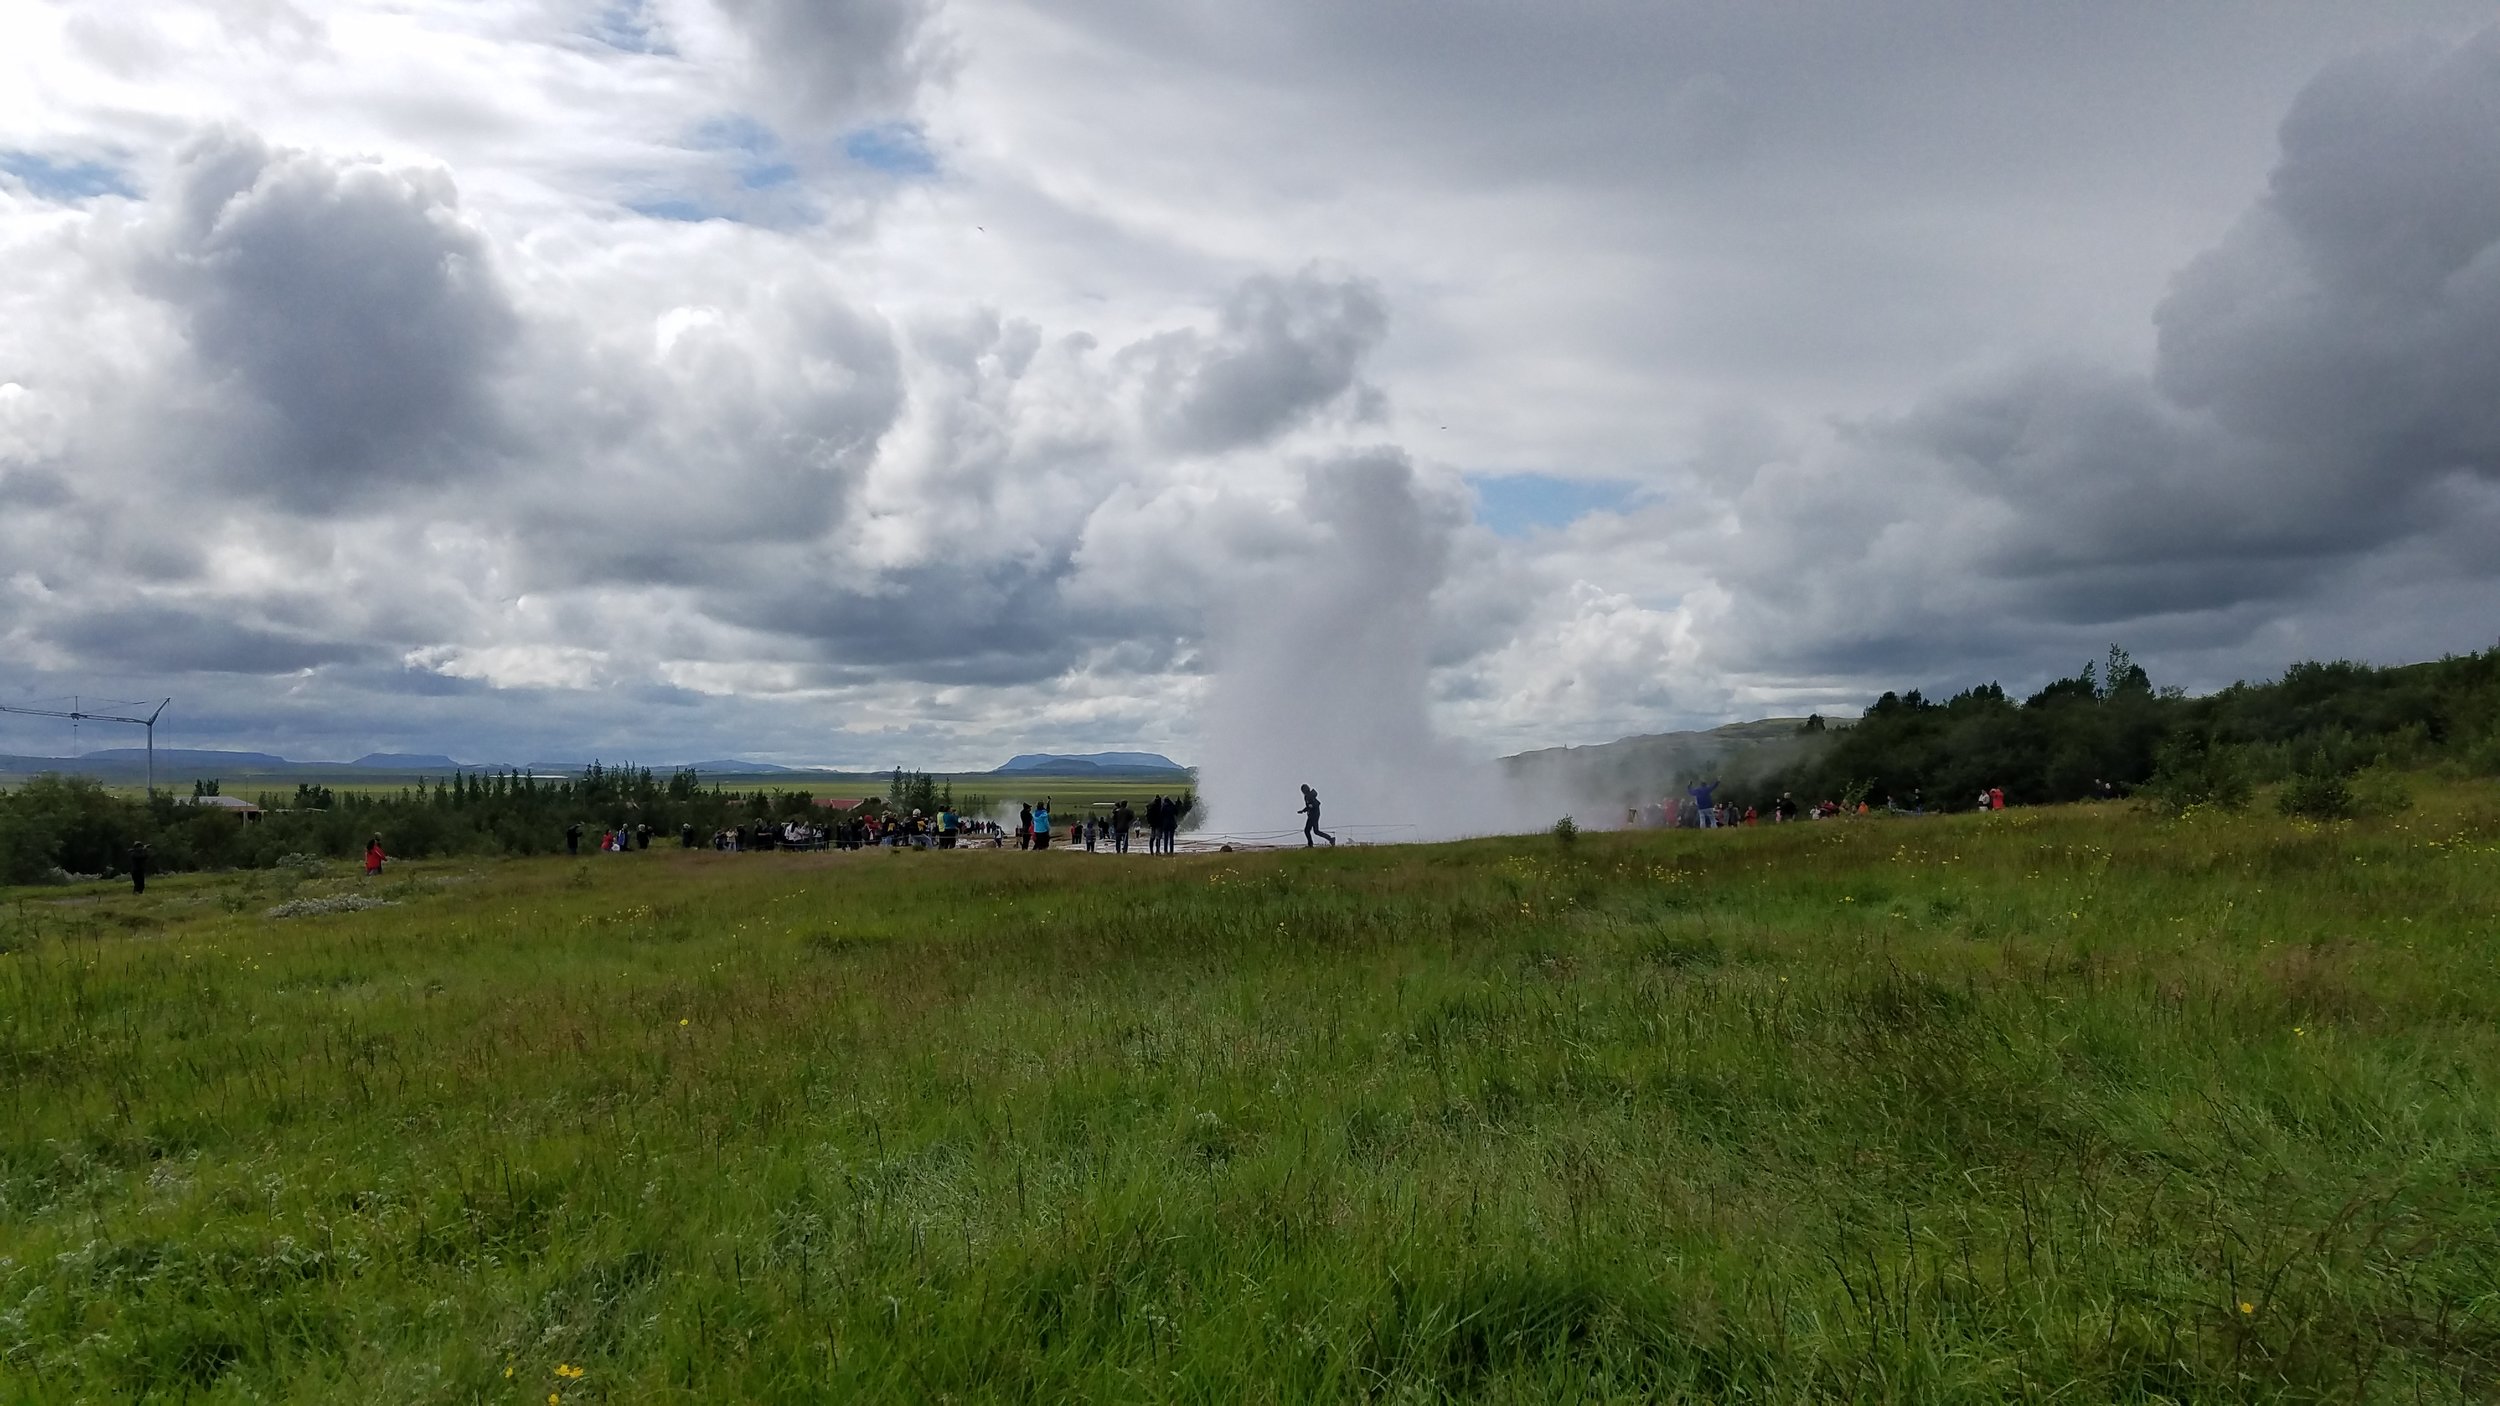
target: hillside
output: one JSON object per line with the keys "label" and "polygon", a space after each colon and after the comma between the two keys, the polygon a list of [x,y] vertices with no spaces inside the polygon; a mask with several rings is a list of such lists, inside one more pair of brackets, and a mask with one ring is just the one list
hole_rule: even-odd
{"label": "hillside", "polygon": [[1529,751],[1501,759],[1511,777],[1596,802],[1626,806],[1653,801],[1699,779],[1739,780],[1770,775],[1818,752],[1836,732],[1804,732],[1805,718],[1770,718],[1724,725],[1707,730],[1631,736],[1610,743]]}

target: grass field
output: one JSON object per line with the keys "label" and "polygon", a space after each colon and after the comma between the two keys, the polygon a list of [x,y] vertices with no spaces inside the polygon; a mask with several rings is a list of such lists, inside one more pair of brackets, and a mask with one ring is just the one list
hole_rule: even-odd
{"label": "grass field", "polygon": [[[2429,785],[2406,816],[2325,828],[2258,816],[2164,822],[2113,808],[1159,860],[1017,853],[637,856],[408,867],[381,880],[233,874],[0,898],[0,1398],[573,1402],[775,1400],[2491,1400],[2500,1371],[2500,793]],[[272,920],[268,908],[341,893],[395,906]]]}

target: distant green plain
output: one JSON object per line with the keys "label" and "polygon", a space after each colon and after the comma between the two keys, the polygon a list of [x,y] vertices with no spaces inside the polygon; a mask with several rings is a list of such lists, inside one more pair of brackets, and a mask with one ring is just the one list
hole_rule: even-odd
{"label": "distant green plain", "polygon": [[[1156,795],[1177,795],[1194,787],[1194,781],[1184,773],[1152,777],[972,773],[932,775],[938,783],[952,786],[957,797],[983,796],[1011,810],[1020,802],[1049,798],[1065,809],[1079,809],[1126,799],[1137,807]],[[322,784],[337,794],[396,795],[423,782],[431,786],[449,781],[451,772],[380,776],[365,771],[343,770],[335,773],[309,772],[268,775],[243,774],[215,777],[159,776],[158,790],[180,797],[190,795],[194,779],[217,779],[222,795],[250,800],[269,795],[282,805],[291,800],[299,783]],[[818,797],[885,797],[887,776],[774,773],[703,774],[703,785],[735,792],[806,791]],[[112,781],[104,788],[116,795],[139,797],[147,792],[143,783]],[[25,775],[0,774],[0,787],[24,783]]]}
{"label": "distant green plain", "polygon": [[[2161,820],[2113,807],[1171,859],[1005,853],[647,854],[239,875],[0,893],[0,1400],[439,1401],[2489,1400],[2500,1387],[2500,800],[2490,786],[2424,782],[2409,814],[2325,827],[2259,815]],[[346,895],[392,906],[281,919],[268,909]]]}

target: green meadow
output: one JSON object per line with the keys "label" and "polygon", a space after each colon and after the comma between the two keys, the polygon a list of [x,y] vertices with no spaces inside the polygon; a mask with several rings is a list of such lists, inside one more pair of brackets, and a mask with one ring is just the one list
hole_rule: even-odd
{"label": "green meadow", "polygon": [[2410,812],[2344,824],[2079,806],[1981,815],[1169,858],[1014,853],[647,854],[403,865],[368,883],[347,865],[0,893],[0,1400],[480,1402],[947,1401],[2488,1401],[2500,1376],[2500,790],[2423,780]]}

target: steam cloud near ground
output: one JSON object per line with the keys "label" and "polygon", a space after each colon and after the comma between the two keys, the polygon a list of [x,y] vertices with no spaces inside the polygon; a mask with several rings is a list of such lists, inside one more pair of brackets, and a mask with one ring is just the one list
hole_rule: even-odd
{"label": "steam cloud near ground", "polygon": [[1215,670],[1205,712],[1199,772],[1208,836],[1299,842],[1299,784],[1309,782],[1323,798],[1322,825],[1344,841],[1413,841],[1544,828],[1570,808],[1560,796],[1505,776],[1491,758],[1471,756],[1434,732],[1428,711],[1432,598],[1450,570],[1454,534],[1468,521],[1465,502],[1436,492],[1395,451],[1379,451],[1310,468],[1297,515],[1310,531],[1302,550],[1268,564],[1254,589],[1241,592],[1215,623],[1211,643]]}

